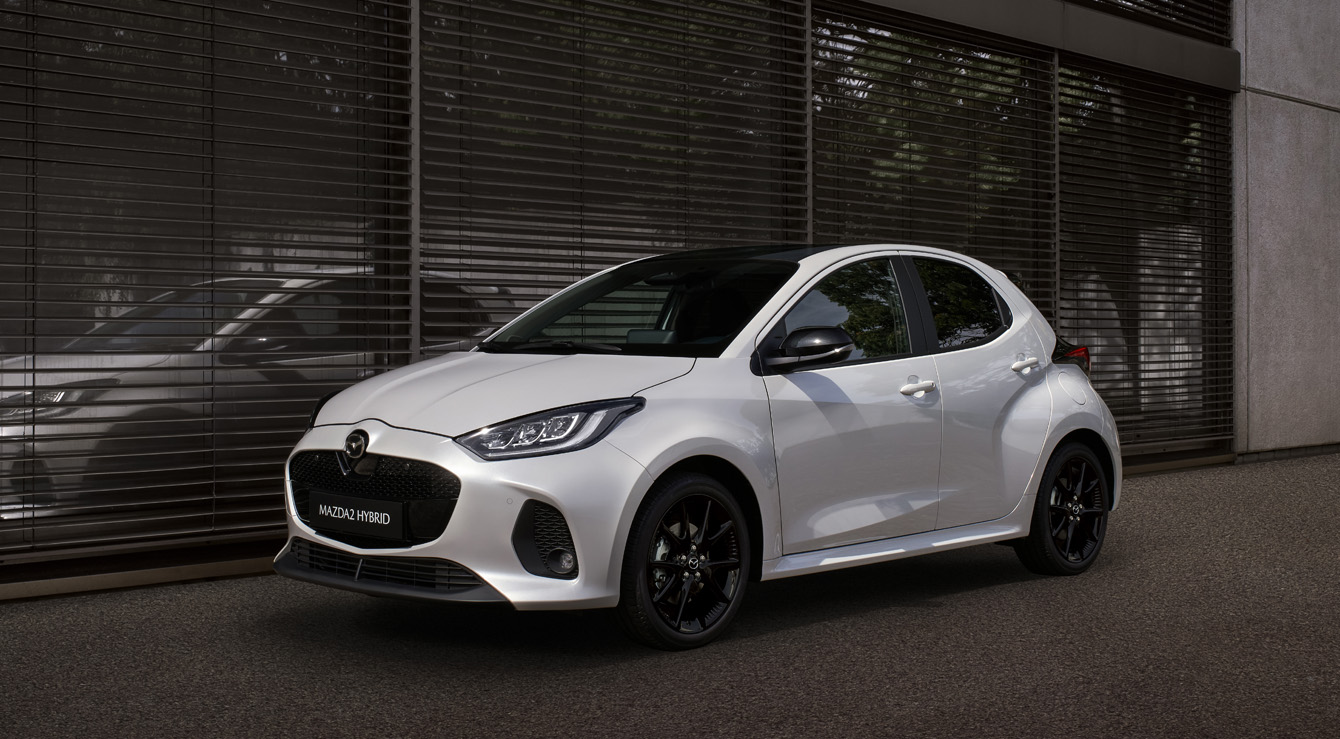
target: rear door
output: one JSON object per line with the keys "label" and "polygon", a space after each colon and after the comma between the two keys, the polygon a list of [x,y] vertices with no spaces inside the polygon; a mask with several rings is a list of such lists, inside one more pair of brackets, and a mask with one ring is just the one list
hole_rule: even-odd
{"label": "rear door", "polygon": [[1015,311],[974,267],[948,259],[917,256],[908,258],[916,274],[925,322],[939,379],[944,418],[939,488],[939,529],[998,519],[1009,513],[1020,501],[1043,448],[1051,412],[1050,395],[1043,380],[1048,359],[1037,332],[1028,324],[1032,305],[1021,305]]}

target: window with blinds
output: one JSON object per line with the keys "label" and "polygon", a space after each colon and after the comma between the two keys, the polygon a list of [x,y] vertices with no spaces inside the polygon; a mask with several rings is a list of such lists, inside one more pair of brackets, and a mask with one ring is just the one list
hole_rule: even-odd
{"label": "window with blinds", "polygon": [[[1095,382],[1115,411],[1127,454],[1227,450],[1232,438],[1230,113],[1227,94],[857,2],[572,0],[236,0],[0,0],[0,559],[47,558],[116,549],[278,534],[282,520],[282,463],[319,396],[423,355],[465,348],[542,298],[588,273],[632,258],[686,248],[766,243],[912,242],[958,249],[1010,272],[1068,340],[1092,347]],[[1227,23],[1227,0],[1092,2],[1129,14],[1164,13],[1196,34]],[[655,297],[628,293],[625,306]]]}
{"label": "window with blinds", "polygon": [[1116,416],[1125,454],[1154,453],[1203,448],[1231,449],[1233,433],[1232,394],[1232,234],[1231,105],[1224,94],[1088,60],[1064,57],[1060,71],[1061,217],[1061,307],[1057,330],[1071,341],[1089,346],[1094,359],[1093,382]]}
{"label": "window with blinds", "polygon": [[1231,16],[1233,0],[1066,0],[1071,3],[1090,6],[1102,11],[1127,17],[1183,34],[1226,45],[1231,42]]}
{"label": "window with blinds", "polygon": [[1054,306],[1053,214],[1054,174],[1051,51],[1011,44],[964,31],[922,26],[907,17],[867,6],[848,4],[813,9],[813,112],[814,230],[817,243],[893,242],[941,246],[979,257],[1018,277],[1039,308],[1050,315]]}
{"label": "window with blinds", "polygon": [[897,241],[942,246],[978,257],[1012,274],[1068,341],[1088,345],[1094,355],[1094,382],[1116,415],[1126,454],[1228,449],[1232,439],[1231,122],[1228,95],[1139,72],[1066,57],[1057,70],[1051,51],[1030,49],[962,31],[923,26],[896,13],[847,4],[814,8],[813,80],[814,227],[817,241]]}
{"label": "window with blinds", "polygon": [[466,347],[540,299],[582,276],[632,258],[692,247],[799,241],[805,238],[805,2],[766,0],[722,0],[710,3],[648,2],[642,0],[480,1],[464,3],[425,0],[422,5],[422,296],[423,346],[429,352]]}
{"label": "window with blinds", "polygon": [[229,2],[3,0],[0,4],[0,457],[0,553],[71,551],[149,541],[200,540],[275,531],[282,520],[282,460],[301,433],[315,398],[373,372],[406,361],[408,353],[409,3],[343,0],[321,3],[244,0]]}

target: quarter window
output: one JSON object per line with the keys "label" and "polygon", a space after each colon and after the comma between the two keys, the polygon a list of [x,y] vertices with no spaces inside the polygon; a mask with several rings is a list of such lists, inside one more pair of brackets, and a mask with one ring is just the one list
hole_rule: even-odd
{"label": "quarter window", "polygon": [[827,276],[791,309],[783,321],[785,334],[806,327],[841,327],[853,338],[856,348],[846,361],[866,360],[907,354],[911,352],[907,321],[902,298],[889,259],[876,259],[845,267]]}
{"label": "quarter window", "polygon": [[936,259],[913,258],[932,312],[938,346],[941,350],[958,349],[989,342],[1005,330],[1006,325],[1002,312],[1002,302],[993,288],[973,270],[963,265]]}

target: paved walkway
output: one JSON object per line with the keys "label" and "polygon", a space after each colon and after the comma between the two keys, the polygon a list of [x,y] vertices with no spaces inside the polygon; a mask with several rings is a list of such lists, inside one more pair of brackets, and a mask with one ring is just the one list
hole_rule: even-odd
{"label": "paved walkway", "polygon": [[0,735],[7,736],[694,736],[1336,737],[1340,727],[1340,454],[1144,477],[1129,480],[1100,564],[1080,578],[1039,578],[1026,573],[1006,547],[988,546],[875,566],[755,585],[730,635],[706,649],[674,655],[628,644],[601,613],[535,613],[439,607],[375,599],[272,577],[225,580],[0,604]]}

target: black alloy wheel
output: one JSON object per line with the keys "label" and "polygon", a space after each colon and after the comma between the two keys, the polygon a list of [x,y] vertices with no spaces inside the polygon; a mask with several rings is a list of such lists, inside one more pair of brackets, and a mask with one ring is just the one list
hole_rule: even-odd
{"label": "black alloy wheel", "polygon": [[621,600],[616,615],[625,632],[636,641],[659,649],[678,650],[702,646],[722,634],[740,605],[748,579],[750,562],[749,533],[741,508],[729,492],[713,478],[691,472],[657,481],[634,521],[625,554],[621,582]]}
{"label": "black alloy wheel", "polygon": [[1071,443],[1057,450],[1050,460],[1037,496],[1029,536],[1016,542],[1016,552],[1025,566],[1035,573],[1053,575],[1075,575],[1087,570],[1097,558],[1104,539],[1110,507],[1110,491],[1105,472],[1092,450],[1082,444]]}

